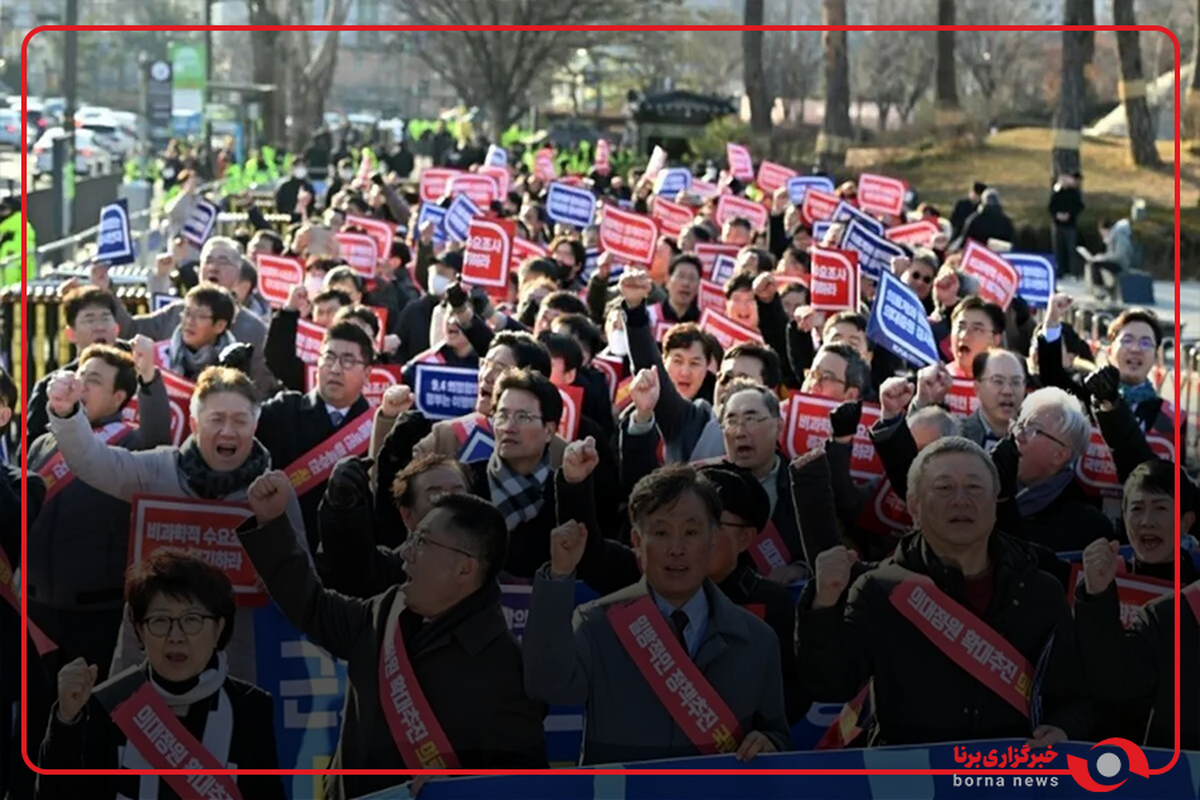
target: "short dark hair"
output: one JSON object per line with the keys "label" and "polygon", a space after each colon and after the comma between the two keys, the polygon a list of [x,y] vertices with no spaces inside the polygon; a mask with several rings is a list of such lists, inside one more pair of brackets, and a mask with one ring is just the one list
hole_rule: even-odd
{"label": "short dark hair", "polygon": [[411,250],[406,242],[400,238],[394,238],[391,244],[390,257],[399,259],[402,264],[408,264],[411,260]]}
{"label": "short dark hair", "polygon": [[556,262],[550,259],[542,257],[531,257],[522,262],[518,269],[518,273],[522,286],[537,277],[541,277],[557,283],[559,279],[560,270]]}
{"label": "short dark hair", "polygon": [[413,485],[417,477],[438,468],[450,469],[458,473],[466,486],[470,486],[471,480],[463,464],[453,457],[442,453],[426,453],[416,457],[394,477],[391,489],[393,499],[397,507],[411,507],[415,499]]}
{"label": "short dark hair", "polygon": [[211,309],[213,316],[213,322],[224,321],[227,328],[231,324],[237,307],[233,297],[225,288],[211,284],[199,284],[187,292],[184,298]]}
{"label": "short dark hair", "polygon": [[781,298],[789,294],[801,294],[804,299],[804,304],[808,304],[811,298],[811,294],[808,286],[802,283],[796,282],[789,282],[784,285],[780,292]]}
{"label": "short dark hair", "polygon": [[586,314],[570,313],[557,317],[552,324],[552,327],[561,325],[575,340],[593,356],[604,348],[603,336],[600,329]]}
{"label": "short dark hair", "polygon": [[762,365],[763,384],[772,390],[776,390],[782,380],[782,374],[781,361],[778,354],[772,349],[760,343],[753,341],[744,341],[737,344],[724,353],[722,361],[727,361],[742,356],[758,359]]}
{"label": "short dark hair", "polygon": [[232,583],[225,573],[197,557],[177,549],[158,549],[141,562],[131,566],[126,572],[125,591],[129,620],[136,628],[145,620],[151,601],[160,593],[179,601],[194,600],[226,623],[216,646],[217,650],[223,650],[233,636],[236,607]]}
{"label": "short dark hair", "polygon": [[959,302],[952,311],[951,318],[952,322],[967,311],[976,310],[984,312],[989,318],[993,326],[993,334],[1002,334],[1006,328],[1006,324],[1004,312],[998,305],[985,301],[977,295],[970,295]]}
{"label": "short dark hair", "polygon": [[1109,325],[1108,334],[1110,341],[1115,340],[1125,326],[1133,322],[1141,322],[1147,324],[1152,330],[1156,347],[1161,344],[1162,336],[1161,324],[1157,316],[1152,310],[1145,308],[1134,308],[1125,310]]}
{"label": "short dark hair", "polygon": [[[370,337],[357,325],[349,321],[348,317],[354,314],[355,309],[348,309],[349,313],[339,312],[335,321],[326,331],[323,338],[324,342],[335,340],[345,341],[357,345],[368,367],[374,361],[375,357],[374,343]],[[371,317],[378,325],[378,321],[371,312]]]}
{"label": "short dark hair", "polygon": [[249,283],[252,291],[258,290],[258,271],[253,263],[244,257],[240,262],[239,277],[239,281]]}
{"label": "short dark hair", "polygon": [[777,264],[777,259],[771,252],[763,248],[753,247],[755,248],[747,248],[756,256],[759,273],[767,273],[775,271]]}
{"label": "short dark hair", "polygon": [[978,195],[982,195],[982,193],[988,189],[988,185],[981,181],[974,181],[972,187],[973,192]]}
{"label": "short dark hair", "polygon": [[976,355],[972,362],[972,376],[975,382],[981,381],[986,371],[988,362],[991,357],[1006,354],[1011,355],[1021,366],[1022,374],[1028,376],[1024,359],[1012,351],[1002,348],[994,347],[990,347]]}
{"label": "short dark hair", "polygon": [[557,357],[562,359],[567,370],[579,370],[583,365],[583,353],[580,344],[570,335],[547,331],[543,331],[537,338],[548,350],[552,359]]}
{"label": "short dark hair", "polygon": [[118,301],[112,293],[99,287],[90,285],[75,288],[65,295],[63,302],[65,308],[66,320],[67,325],[74,326],[77,317],[86,307],[97,307],[106,309],[115,317],[118,312]]}
{"label": "short dark hair", "polygon": [[871,385],[871,373],[870,368],[856,349],[850,345],[842,342],[824,344],[819,350],[831,353],[844,359],[847,363],[845,381],[846,388],[858,388],[860,393]]}
{"label": "short dark hair", "polygon": [[734,292],[745,290],[748,291],[753,291],[754,278],[744,272],[739,272],[727,280],[724,286],[724,295],[726,299],[730,298]]}
{"label": "short dark hair", "polygon": [[722,507],[716,488],[698,469],[688,463],[677,463],[658,468],[641,478],[634,486],[628,500],[628,511],[631,524],[637,529],[650,514],[675,503],[688,491],[695,493],[709,512],[713,525],[720,519]]}
{"label": "short dark hair", "polygon": [[362,279],[358,275],[354,273],[351,267],[343,265],[339,266],[328,272],[325,277],[325,283],[327,286],[337,282],[351,281],[360,294],[364,291]]}
{"label": "short dark hair", "polygon": [[1187,474],[1172,462],[1157,458],[1146,461],[1139,465],[1130,473],[1123,486],[1122,507],[1132,491],[1137,490],[1148,493],[1175,497],[1175,476],[1179,476],[1181,493],[1176,507],[1180,516],[1190,511],[1195,511],[1197,503],[1196,488]]}
{"label": "short dark hair", "polygon": [[753,227],[751,223],[747,218],[739,216],[726,220],[726,224],[732,227],[742,227],[749,231],[753,232]]}
{"label": "short dark hair", "polygon": [[340,266],[344,266],[346,262],[339,258],[332,258],[324,256],[310,256],[306,264],[305,270],[306,272],[317,270],[327,274]]}
{"label": "short dark hair", "polygon": [[550,309],[564,313],[571,313],[588,314],[587,304],[575,293],[566,290],[552,291],[542,300],[539,310]]}
{"label": "short dark hair", "polygon": [[553,423],[557,425],[562,416],[563,400],[558,388],[554,386],[545,374],[526,368],[512,368],[504,372],[496,382],[493,392],[493,407],[498,407],[502,394],[507,390],[519,390],[531,393],[537,399],[544,423]]}
{"label": "short dark hair", "polygon": [[482,498],[467,493],[450,493],[438,497],[432,504],[432,509],[446,509],[450,514],[449,524],[453,529],[453,534],[464,540],[469,540],[469,545],[482,566],[485,584],[495,580],[503,567],[507,555],[508,539],[507,525],[504,516],[493,504]]}
{"label": "short dark hair", "polygon": [[696,343],[701,344],[706,360],[720,360],[724,356],[719,343],[695,323],[679,323],[669,328],[663,338],[663,352],[667,353],[676,349],[687,349]]}
{"label": "short dark hair", "polygon": [[697,243],[711,243],[715,238],[712,231],[708,226],[701,222],[694,222],[684,228],[681,232],[681,236],[687,232],[691,232]]}
{"label": "short dark hair", "polygon": [[848,310],[844,310],[837,313],[828,319],[824,324],[822,331],[823,334],[837,324],[848,323],[852,325],[862,332],[866,332],[868,325],[867,319],[861,314],[857,312]]}
{"label": "short dark hair", "polygon": [[335,300],[343,307],[350,306],[353,302],[352,298],[343,291],[334,289],[326,289],[315,296],[312,300],[313,305]]}
{"label": "short dark hair", "polygon": [[503,346],[511,350],[518,368],[531,369],[547,377],[551,374],[550,352],[528,332],[506,330],[494,335],[488,349]]}
{"label": "short dark hair", "polygon": [[553,257],[556,251],[559,246],[565,244],[569,246],[575,259],[575,266],[582,269],[586,258],[586,250],[578,236],[561,235],[554,238],[550,243],[548,247],[549,254]]}
{"label": "short dark hair", "polygon": [[670,262],[668,269],[668,277],[672,276],[680,265],[691,265],[696,269],[698,276],[703,277],[704,273],[703,264],[697,256],[691,253],[682,253],[673,257]]}
{"label": "short dark hair", "polygon": [[281,255],[285,249],[285,245],[283,239],[278,232],[268,229],[260,229],[251,236],[251,241],[256,238],[260,238],[270,242],[272,253],[276,255]]}
{"label": "short dark hair", "polygon": [[101,344],[92,344],[83,350],[78,359],[78,364],[82,365],[92,358],[98,358],[116,369],[116,374],[114,378],[114,391],[125,391],[126,397],[120,408],[123,408],[135,396],[138,386],[138,378],[133,358],[129,353],[114,346]]}

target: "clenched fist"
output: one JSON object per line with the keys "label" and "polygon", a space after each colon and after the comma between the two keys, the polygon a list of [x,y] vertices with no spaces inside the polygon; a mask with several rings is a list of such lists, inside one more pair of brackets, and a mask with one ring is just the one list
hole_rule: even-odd
{"label": "clenched fist", "polygon": [[880,401],[883,419],[887,420],[904,415],[916,392],[915,388],[907,379],[900,377],[886,378],[880,389]]}
{"label": "clenched fist", "polygon": [[131,343],[131,351],[136,371],[142,383],[147,384],[153,381],[157,371],[155,355],[155,343],[148,337],[141,334],[136,334]]}
{"label": "clenched fist", "polygon": [[620,293],[627,306],[633,308],[643,303],[652,290],[652,283],[648,273],[639,269],[628,269],[622,273],[618,285]]}
{"label": "clenched fist", "polygon": [[78,657],[61,669],[58,675],[57,689],[58,693],[58,713],[62,720],[69,723],[75,721],[89,700],[98,675],[98,668],[95,664],[89,666],[82,657]]}
{"label": "clenched fist", "polygon": [[773,301],[777,293],[777,285],[772,275],[769,272],[760,274],[755,278],[752,286],[755,297],[760,303],[768,304]]}
{"label": "clenched fist", "polygon": [[83,384],[72,372],[58,372],[52,378],[47,388],[48,408],[53,414],[59,417],[67,417],[74,413],[76,406],[79,402],[83,391]]}
{"label": "clenched fist", "polygon": [[588,532],[585,524],[571,520],[558,526],[551,531],[551,562],[550,569],[552,577],[564,577],[573,574],[583,555],[586,545]]}
{"label": "clenched fist", "polygon": [[399,417],[411,409],[415,399],[411,388],[402,384],[398,384],[389,387],[385,391],[382,400],[380,411],[382,415],[391,418]]}
{"label": "clenched fist", "polygon": [[815,563],[815,577],[816,587],[813,608],[826,608],[836,605],[842,594],[849,585],[851,576],[851,566],[858,561],[858,553],[843,546],[837,546],[821,552],[817,557]]}
{"label": "clenched fist", "polygon": [[302,317],[306,317],[310,311],[311,305],[306,287],[302,284],[296,284],[291,287],[285,306],[285,310],[297,312]]}
{"label": "clenched fist", "polygon": [[1097,595],[1103,592],[1114,580],[1118,569],[1118,560],[1119,542],[1099,538],[1087,546],[1082,553],[1082,563],[1086,590],[1089,595]]}
{"label": "clenched fist", "polygon": [[1055,293],[1052,297],[1048,308],[1046,314],[1044,325],[1046,329],[1054,328],[1060,326],[1068,310],[1073,304],[1073,299],[1070,295],[1063,293]]}
{"label": "clenched fist", "polygon": [[568,483],[579,483],[587,479],[592,473],[599,462],[599,457],[594,438],[590,435],[583,440],[569,443],[563,455],[562,464],[563,476]]}
{"label": "clenched fist", "polygon": [[284,514],[291,498],[295,496],[291,483],[284,471],[272,470],[255,479],[248,491],[248,497],[252,512],[260,526],[276,519]]}
{"label": "clenched fist", "polygon": [[656,368],[651,367],[639,370],[630,384],[630,398],[635,408],[635,421],[642,423],[648,423],[652,418],[660,396],[660,386],[658,373]]}
{"label": "clenched fist", "polygon": [[939,363],[922,367],[918,372],[917,385],[917,398],[919,406],[937,405],[943,402],[946,395],[953,386],[953,378],[943,363]]}
{"label": "clenched fist", "polygon": [[806,333],[810,333],[817,327],[823,325],[825,318],[824,312],[818,311],[809,305],[797,306],[793,314],[793,318],[799,330]]}

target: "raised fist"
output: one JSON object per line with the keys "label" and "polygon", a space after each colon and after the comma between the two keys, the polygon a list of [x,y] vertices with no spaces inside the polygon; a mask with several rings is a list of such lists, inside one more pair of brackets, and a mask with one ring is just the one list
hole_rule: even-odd
{"label": "raised fist", "polygon": [[652,283],[648,273],[639,269],[629,269],[622,273],[618,285],[620,293],[627,306],[631,308],[638,306],[649,296],[652,288]]}
{"label": "raised fist", "polygon": [[371,497],[369,472],[371,460],[363,457],[349,456],[338,461],[331,473],[326,489],[326,497],[331,506],[340,509],[352,508],[365,503]]}
{"label": "raised fist", "polygon": [[1092,372],[1085,378],[1084,385],[1090,394],[1094,402],[1101,404],[1116,404],[1120,399],[1119,389],[1120,385],[1120,373],[1118,368],[1112,365],[1108,365]]}
{"label": "raised fist", "polygon": [[851,566],[858,561],[858,553],[843,546],[836,546],[820,553],[815,560],[815,575],[816,587],[813,608],[827,608],[837,604],[842,594],[849,585],[851,576]]}
{"label": "raised fist", "polygon": [[414,403],[415,398],[410,387],[402,384],[398,384],[389,387],[385,390],[382,400],[380,411],[382,415],[391,418],[399,417],[411,409]]}
{"label": "raised fist", "polygon": [[295,495],[291,482],[283,471],[272,470],[255,479],[248,491],[248,498],[251,509],[259,525],[275,520],[285,513],[290,501]]}
{"label": "raised fist", "polygon": [[651,367],[638,371],[630,385],[630,398],[636,409],[635,413],[637,421],[644,423],[649,421],[653,415],[660,396],[660,389],[659,376],[656,368]]}
{"label": "raised fist", "polygon": [[1086,590],[1089,595],[1098,595],[1108,588],[1115,578],[1118,568],[1118,553],[1120,545],[1117,541],[1111,541],[1104,538],[1099,538],[1087,546],[1082,552],[1082,563]]}
{"label": "raised fist", "polygon": [[599,462],[599,457],[594,438],[589,436],[582,440],[571,442],[567,446],[563,455],[562,464],[563,476],[568,483],[580,483],[590,476]]}
{"label": "raised fist", "polygon": [[904,415],[915,394],[915,388],[907,379],[900,377],[892,377],[885,380],[880,389],[880,401],[883,419],[892,419]]}
{"label": "raised fist", "polygon": [[297,312],[302,317],[307,317],[311,308],[311,305],[306,287],[302,284],[296,284],[291,287],[285,306],[286,310]]}
{"label": "raised fist", "polygon": [[816,310],[810,305],[802,305],[797,307],[793,313],[793,318],[799,330],[806,333],[810,333],[817,327],[823,325],[825,317],[824,312]]}
{"label": "raised fist", "polygon": [[52,377],[47,389],[48,407],[53,414],[59,417],[66,417],[71,415],[74,411],[81,398],[83,390],[83,384],[72,372],[58,372]]}
{"label": "raised fist", "polygon": [[155,343],[148,337],[141,334],[136,334],[131,343],[131,351],[134,361],[135,369],[142,382],[147,384],[153,381],[157,368],[155,358]]}
{"label": "raised fist", "polygon": [[1046,313],[1044,325],[1045,329],[1054,328],[1060,326],[1064,318],[1066,313],[1073,304],[1073,299],[1070,295],[1063,293],[1055,293],[1052,297]]}
{"label": "raised fist", "polygon": [[551,529],[551,562],[550,569],[552,577],[564,577],[572,574],[581,560],[586,547],[588,532],[585,524],[571,520]]}
{"label": "raised fist", "polygon": [[89,700],[98,675],[98,666],[88,665],[82,657],[78,657],[61,669],[58,675],[58,713],[62,720],[69,723],[76,719]]}
{"label": "raised fist", "polygon": [[174,257],[169,253],[161,253],[156,256],[155,265],[155,271],[157,276],[161,278],[165,278],[169,277],[176,264]]}
{"label": "raised fist", "polygon": [[942,403],[953,384],[953,378],[943,364],[939,363],[921,368],[918,373],[917,382],[917,399],[920,406],[936,405]]}
{"label": "raised fist", "polygon": [[762,273],[755,278],[753,284],[753,292],[757,300],[765,304],[773,301],[777,293],[777,286],[773,277],[770,273]]}

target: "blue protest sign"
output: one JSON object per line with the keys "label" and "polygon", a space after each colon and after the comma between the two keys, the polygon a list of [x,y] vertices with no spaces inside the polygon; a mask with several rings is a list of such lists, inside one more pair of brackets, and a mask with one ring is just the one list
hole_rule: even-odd
{"label": "blue protest sign", "polygon": [[923,366],[938,363],[940,359],[937,347],[923,304],[914,292],[889,270],[883,270],[880,275],[876,298],[870,314],[867,332],[868,338],[909,363]]}
{"label": "blue protest sign", "polygon": [[554,221],[580,228],[584,228],[593,224],[596,198],[590,190],[555,181],[549,186],[546,204],[547,215]]}
{"label": "blue protest sign", "polygon": [[417,227],[418,233],[424,222],[429,221],[434,224],[434,243],[441,243],[446,241],[446,234],[444,228],[447,209],[430,202],[421,202],[419,209]]}
{"label": "blue protest sign", "polygon": [[849,221],[843,234],[841,245],[842,249],[851,250],[859,254],[858,263],[864,275],[877,280],[879,275],[884,272],[890,272],[892,258],[905,255],[905,251],[903,247],[866,228],[859,219],[855,218]]}
{"label": "blue protest sign", "polygon": [[444,231],[453,239],[457,241],[466,241],[468,237],[468,231],[471,218],[482,215],[481,210],[469,198],[466,194],[459,194],[454,200],[447,212],[443,222]]}
{"label": "blue protest sign", "polygon": [[787,182],[789,201],[792,205],[800,206],[803,202],[805,195],[810,187],[831,194],[835,192],[834,182],[829,178],[824,176],[797,176],[790,178]]}
{"label": "blue protest sign", "polygon": [[[589,281],[592,275],[597,268],[600,251],[594,248],[586,250],[584,265],[581,276],[585,282]],[[609,284],[613,286],[623,273],[624,265],[618,263],[611,267],[609,277]]]}
{"label": "blue protest sign", "polygon": [[126,199],[121,199],[102,207],[99,218],[99,229],[97,237],[98,249],[94,260],[113,266],[130,263],[135,260],[134,246],[131,234]]}
{"label": "blue protest sign", "polygon": [[502,167],[507,165],[507,151],[503,148],[495,144],[490,144],[486,155],[485,162],[486,166],[498,166]]}
{"label": "blue protest sign", "polygon": [[153,293],[151,298],[150,311],[157,311],[174,303],[181,298],[172,295],[161,293]]}
{"label": "blue protest sign", "polygon": [[727,254],[719,254],[714,261],[712,276],[712,281],[723,286],[726,281],[733,277],[736,265],[735,259]]}
{"label": "blue protest sign", "polygon": [[478,372],[474,369],[433,364],[417,364],[413,389],[417,409],[430,419],[451,419],[470,414],[474,409],[478,393]]}
{"label": "blue protest sign", "polygon": [[882,237],[885,229],[882,223],[843,200],[839,202],[834,212],[833,221],[847,222],[852,221],[859,221],[863,227]]}
{"label": "blue protest sign", "polygon": [[822,220],[812,222],[812,238],[814,242],[819,243],[824,241],[826,235],[834,223],[830,221]]}
{"label": "blue protest sign", "polygon": [[681,191],[686,191],[690,189],[693,178],[691,171],[686,168],[667,168],[660,171],[655,180],[654,190],[656,194],[673,197]]}
{"label": "blue protest sign", "polygon": [[211,234],[217,220],[218,208],[211,202],[204,200],[198,200],[182,229],[181,234],[185,239],[198,247],[202,246]]}
{"label": "blue protest sign", "polygon": [[1047,308],[1055,290],[1056,265],[1053,255],[1025,252],[1009,252],[1001,255],[1016,268],[1020,276],[1018,294],[1032,307]]}

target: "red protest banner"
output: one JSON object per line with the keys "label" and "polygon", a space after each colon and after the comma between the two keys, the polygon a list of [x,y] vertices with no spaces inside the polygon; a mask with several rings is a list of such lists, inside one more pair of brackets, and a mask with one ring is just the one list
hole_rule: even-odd
{"label": "red protest banner", "polygon": [[736,245],[722,244],[698,243],[695,248],[696,255],[702,264],[704,276],[711,278],[719,255],[725,255],[735,259],[741,248]]}
{"label": "red protest banner", "polygon": [[811,250],[810,304],[814,309],[835,311],[845,309],[856,310],[859,302],[857,253],[852,251],[815,248]]}
{"label": "red protest banner", "polygon": [[732,195],[722,195],[719,199],[714,219],[719,226],[723,226],[728,220],[740,217],[747,219],[750,223],[753,230],[762,231],[767,230],[768,212],[763,205],[750,200]]}
{"label": "red protest banner", "polygon": [[364,234],[338,232],[335,237],[339,245],[340,255],[347,263],[355,274],[364,279],[374,279],[376,275],[378,257],[376,241],[372,236]]}
{"label": "red protest banner", "polygon": [[262,590],[256,570],[244,551],[236,534],[236,528],[252,515],[249,507],[244,504],[188,498],[161,497],[136,494],[131,500],[129,564],[137,564],[160,548],[180,548],[222,570],[231,580],[235,593],[242,595],[261,594]]}
{"label": "red protest banner", "polygon": [[370,405],[374,407],[380,405],[384,394],[389,387],[402,384],[402,365],[373,365],[370,370],[367,383],[363,386],[363,395]]}
{"label": "red protest banner", "polygon": [[628,369],[625,358],[609,355],[599,354],[593,358],[592,365],[603,374],[611,399],[615,399],[617,386],[628,376]]}
{"label": "red protest banner", "polygon": [[574,386],[559,386],[558,389],[562,398],[563,407],[557,433],[561,437],[568,442],[576,440],[578,437],[581,418],[584,391],[582,387]]}
{"label": "red protest banner", "polygon": [[1007,309],[1015,294],[1019,283],[1019,274],[1017,269],[999,254],[972,240],[964,252],[960,266],[961,271],[976,278],[979,283],[978,295],[987,302],[995,303],[1003,309]]}
{"label": "red protest banner", "polygon": [[507,294],[512,243],[516,224],[511,220],[495,220],[477,217],[470,220],[468,231],[468,240],[463,259],[462,279],[465,283],[483,287],[491,293]]}
{"label": "red protest banner", "polygon": [[[1093,427],[1085,453],[1076,463],[1076,477],[1087,494],[1094,496],[1121,497],[1122,489],[1112,453],[1099,430]],[[1146,442],[1158,457],[1173,462],[1175,458],[1175,451],[1173,442],[1165,437],[1153,433],[1146,435]]]}
{"label": "red protest banner", "polygon": [[500,197],[500,190],[498,182],[495,177],[486,174],[472,173],[458,173],[451,178],[448,185],[448,190],[453,197],[464,193],[479,209],[486,211],[490,208],[492,202]]}
{"label": "red protest banner", "polygon": [[835,195],[824,192],[814,188],[808,188],[801,209],[803,218],[810,226],[817,221],[831,220],[840,201]]}
{"label": "red protest banner", "polygon": [[315,365],[319,359],[322,344],[326,328],[308,320],[301,319],[297,323],[297,332],[295,342],[297,355],[304,363]]}
{"label": "red protest banner", "polygon": [[[813,395],[797,393],[792,395],[787,411],[786,440],[786,449],[792,459],[817,448],[822,448],[832,433],[829,413],[839,405],[839,401]],[[851,463],[851,475],[859,481],[884,476],[884,469],[867,432],[879,419],[881,414],[879,406],[872,403],[864,403],[858,429],[853,440]]]}
{"label": "red protest banner", "polygon": [[789,179],[796,177],[798,173],[794,170],[779,164],[765,160],[760,163],[758,173],[755,182],[760,189],[769,194],[773,193],[780,188],[786,185]]}
{"label": "red protest banner", "polygon": [[727,156],[730,172],[735,178],[744,182],[753,181],[755,176],[751,155],[745,146],[729,142],[727,146]]}
{"label": "red protest banner", "polygon": [[720,313],[724,312],[726,297],[725,299],[724,290],[722,285],[706,279],[702,279],[697,299],[697,305],[702,311],[706,309],[712,309]]}
{"label": "red protest banner", "polygon": [[736,344],[745,341],[764,342],[760,332],[742,325],[715,311],[711,308],[706,308],[702,312],[698,323],[700,327],[715,337],[726,351]]}
{"label": "red protest banner", "polygon": [[495,179],[498,189],[498,199],[502,199],[507,196],[510,184],[510,176],[507,167],[492,165],[485,165],[478,168],[478,174],[484,176],[489,176]]}
{"label": "red protest banner", "polygon": [[942,231],[934,221],[922,219],[915,222],[894,226],[885,230],[885,236],[888,240],[901,244],[912,246],[929,246],[934,236],[938,235]]}
{"label": "red protest banner", "polygon": [[692,220],[694,216],[692,209],[685,205],[673,202],[655,195],[652,200],[651,216],[657,222],[663,233],[675,237],[679,236],[682,231]]}
{"label": "red protest banner", "polygon": [[552,182],[557,176],[557,172],[554,161],[554,156],[553,151],[547,148],[543,148],[537,154],[535,160],[535,177],[544,182]]}
{"label": "red protest banner", "polygon": [[298,259],[259,252],[255,257],[258,274],[258,288],[266,300],[275,308],[282,308],[286,303],[292,287],[301,284],[304,278],[304,266]]}
{"label": "red protest banner", "polygon": [[975,383],[973,379],[959,378],[954,378],[945,400],[949,411],[953,414],[960,416],[970,416],[979,408],[980,402],[977,396]]}
{"label": "red protest banner", "polygon": [[602,248],[613,253],[615,257],[636,263],[647,264],[652,262],[657,243],[657,227],[653,219],[644,215],[609,206],[604,208],[599,234]]}
{"label": "red protest banner", "polygon": [[354,215],[347,215],[345,219],[345,225],[359,227],[375,240],[377,251],[377,258],[381,260],[389,258],[391,254],[392,243],[396,230],[396,225],[388,221],[374,218]]}
{"label": "red protest banner", "polygon": [[[1127,630],[1131,628],[1141,607],[1156,598],[1173,594],[1174,590],[1173,582],[1127,573],[1116,575],[1115,581],[1120,610],[1120,617],[1123,628]],[[1072,563],[1069,586],[1075,587],[1085,580],[1081,563]],[[1075,602],[1075,590],[1067,592],[1069,604],[1073,609]]]}
{"label": "red protest banner", "polygon": [[868,173],[862,173],[859,178],[856,197],[859,207],[865,211],[899,216],[903,213],[905,197],[907,193],[907,185],[904,181],[886,176]]}
{"label": "red protest banner", "polygon": [[459,170],[443,168],[427,168],[421,172],[419,183],[419,194],[422,202],[436,203],[446,195],[449,181],[454,175],[458,174]]}
{"label": "red protest banner", "polygon": [[514,235],[511,241],[510,271],[518,269],[523,262],[530,258],[543,258],[548,256],[548,249],[544,246]]}

